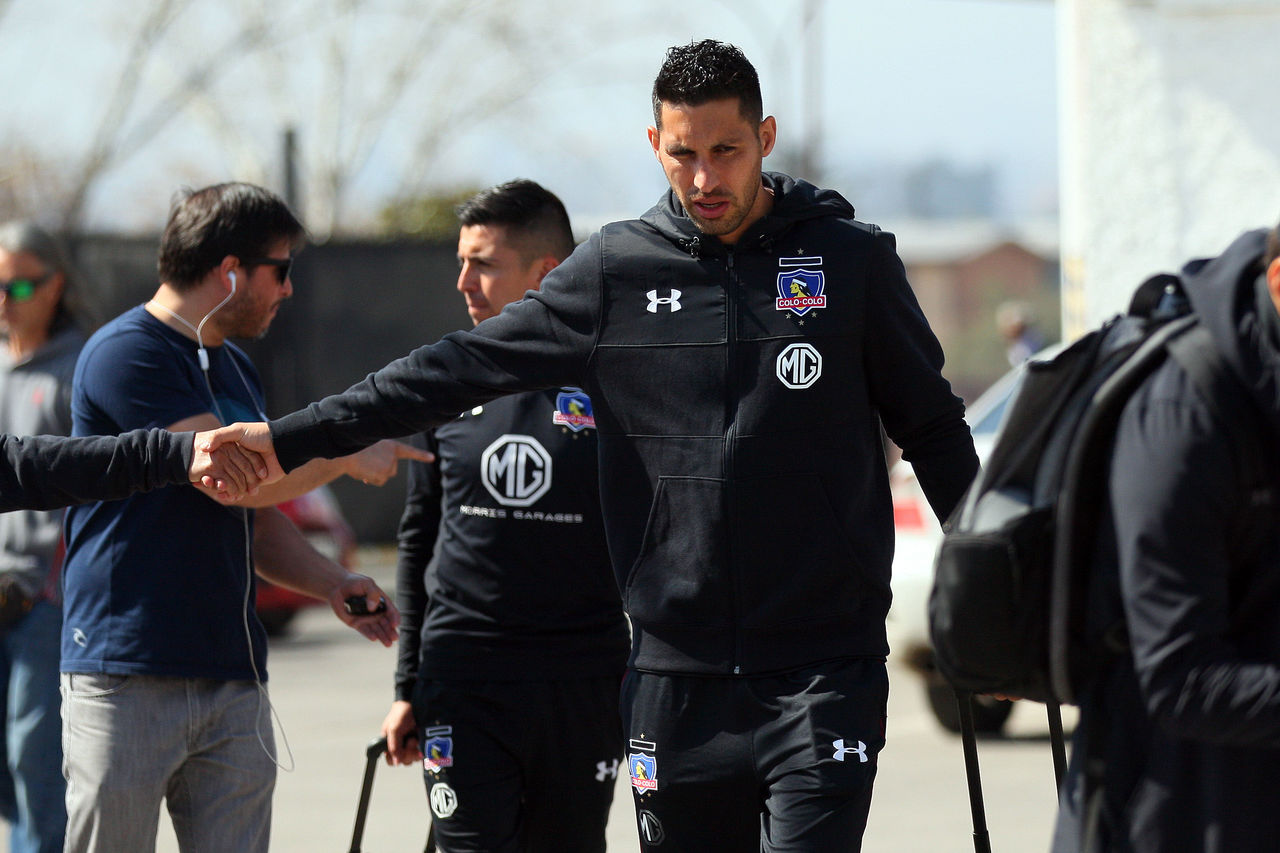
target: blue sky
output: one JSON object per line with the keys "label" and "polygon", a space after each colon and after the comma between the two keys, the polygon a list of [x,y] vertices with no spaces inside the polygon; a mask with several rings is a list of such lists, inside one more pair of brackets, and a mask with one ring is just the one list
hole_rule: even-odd
{"label": "blue sky", "polygon": [[[430,186],[484,185],[519,175],[546,183],[581,217],[635,215],[649,206],[665,186],[645,139],[650,84],[667,46],[709,36],[741,45],[761,73],[766,110],[779,118],[779,151],[793,147],[809,126],[804,107],[813,90],[805,75],[815,42],[800,35],[801,0],[561,0],[570,10],[561,21],[545,21],[539,46],[554,53],[557,62],[517,107],[502,117],[447,128],[444,145],[429,164],[413,163],[413,146],[397,129],[430,114],[439,92],[397,102],[350,198],[352,219],[368,215],[403,185],[406,167],[427,172]],[[1057,181],[1055,4],[1045,0],[827,0],[821,4],[818,87],[823,175],[873,221],[877,217],[858,203],[859,181],[871,174],[930,159],[946,159],[966,168],[994,164],[1001,169],[1003,207],[1011,213],[1042,212],[1052,204]],[[163,220],[170,192],[179,185],[243,177],[254,163],[269,183],[278,172],[279,129],[299,122],[304,157],[326,145],[324,123],[311,120],[323,95],[318,83],[329,70],[325,42],[285,38],[270,47],[267,62],[228,51],[214,100],[187,108],[145,149],[127,154],[91,199],[92,223],[138,229]],[[102,82],[112,80],[130,41],[129,22],[156,0],[120,0],[102,5],[69,0],[11,0],[0,23],[0,74],[12,82],[10,108],[0,126],[0,145],[20,140],[53,158],[72,160],[110,97]],[[191,53],[221,45],[216,35],[255,7],[251,0],[194,0],[147,71],[153,97]],[[511,71],[488,55],[483,31],[464,44],[428,37],[418,47],[425,55],[450,50],[467,72],[499,80]],[[377,70],[383,59],[375,46],[358,55],[349,96],[358,101],[362,72]],[[336,5],[329,0],[277,0],[275,7]],[[542,4],[514,3],[512,14],[527,14]]]}

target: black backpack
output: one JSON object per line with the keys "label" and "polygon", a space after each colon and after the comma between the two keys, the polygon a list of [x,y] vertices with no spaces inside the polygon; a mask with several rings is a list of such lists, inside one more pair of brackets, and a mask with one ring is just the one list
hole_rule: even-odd
{"label": "black backpack", "polygon": [[[1164,274],[1151,278],[1138,289],[1127,314],[1113,318],[1049,360],[1028,362],[1022,385],[1010,403],[987,461],[949,522],[939,550],[929,608],[931,637],[939,670],[960,692],[1005,694],[1053,703],[1074,703],[1088,678],[1107,661],[1097,639],[1084,636],[1086,596],[1114,434],[1124,403],[1168,356],[1177,360],[1203,394],[1235,450],[1236,467],[1256,504],[1269,502],[1259,415],[1188,304],[1177,276]],[[1236,537],[1239,551],[1259,546],[1266,531],[1253,512]],[[1126,634],[1119,645],[1111,642],[1110,654],[1123,652]]]}

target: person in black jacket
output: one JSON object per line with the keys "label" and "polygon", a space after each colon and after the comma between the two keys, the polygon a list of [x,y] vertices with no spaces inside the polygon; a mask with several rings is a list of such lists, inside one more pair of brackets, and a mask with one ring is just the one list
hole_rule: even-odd
{"label": "person in black jacket", "polygon": [[[1280,537],[1276,533],[1276,490],[1255,491],[1218,413],[1231,408],[1210,404],[1186,371],[1170,358],[1137,390],[1123,412],[1116,436],[1109,479],[1110,533],[1098,546],[1109,583],[1098,583],[1091,618],[1101,628],[1119,623],[1127,629],[1128,649],[1093,679],[1084,693],[1053,846],[1055,853],[1249,853],[1275,850],[1280,833],[1280,810],[1274,805],[1280,779]],[[1240,386],[1220,389],[1248,403],[1264,449],[1272,452],[1280,438],[1280,228],[1245,233],[1215,259],[1190,263],[1181,273],[1187,296]],[[1253,530],[1264,534],[1257,546],[1244,547]],[[1272,453],[1268,483],[1280,472]]]}
{"label": "person in black jacket", "polygon": [[178,432],[151,429],[137,430],[117,436],[89,436],[85,437],[0,435],[0,511],[56,509],[77,503],[119,499],[134,493],[179,483],[198,482],[216,490],[221,498],[232,500],[253,493],[266,472],[255,453],[222,454],[228,445],[211,454],[202,449],[211,433]]}
{"label": "person in black jacket", "polygon": [[859,850],[884,732],[887,692],[885,623],[894,532],[880,427],[903,449],[939,518],[949,515],[978,468],[961,402],[941,374],[943,354],[907,282],[892,236],[854,218],[852,207],[836,193],[760,168],[776,141],[776,121],[763,115],[756,71],[736,47],[709,40],[670,49],[654,84],[651,143],[671,190],[641,219],[606,225],[545,278],[542,288],[497,316],[399,359],[344,393],[267,424],[238,424],[220,431],[217,441],[241,441],[283,468],[439,423],[505,393],[569,385],[589,393],[597,426],[604,521],[613,567],[632,626],[632,649],[623,694],[626,754],[645,850]]}
{"label": "person in black jacket", "polygon": [[[589,397],[577,388],[558,388],[498,398],[416,438],[437,461],[410,464],[407,502],[400,526],[397,601],[402,616],[395,699],[383,726],[392,765],[422,762],[440,851],[601,853],[622,750],[618,697],[628,646],[626,622],[612,576],[601,518],[594,419]],[[569,217],[558,197],[532,181],[518,179],[481,192],[459,207],[458,282],[474,324],[490,318],[532,289],[573,250]]]}

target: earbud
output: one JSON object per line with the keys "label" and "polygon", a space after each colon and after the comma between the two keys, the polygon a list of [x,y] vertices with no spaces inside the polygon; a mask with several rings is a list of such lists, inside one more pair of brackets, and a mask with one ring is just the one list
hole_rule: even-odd
{"label": "earbud", "polygon": [[229,271],[228,275],[230,280],[231,286],[231,293],[234,294],[236,288],[237,280],[236,275],[234,271]]}

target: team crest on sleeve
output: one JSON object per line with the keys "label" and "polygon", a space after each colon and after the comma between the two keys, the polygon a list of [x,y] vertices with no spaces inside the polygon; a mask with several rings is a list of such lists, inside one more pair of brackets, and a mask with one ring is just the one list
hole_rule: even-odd
{"label": "team crest on sleeve", "polygon": [[422,749],[425,770],[430,772],[437,773],[442,769],[452,766],[454,762],[453,751],[452,726],[438,726],[425,729],[424,736],[426,741]]}
{"label": "team crest on sleeve", "polygon": [[566,427],[574,432],[578,432],[585,429],[594,429],[596,425],[591,402],[589,396],[579,388],[564,388],[557,394],[553,419],[553,423]]}
{"label": "team crest on sleeve", "polygon": [[825,279],[822,269],[823,260],[821,256],[810,257],[779,257],[780,272],[777,277],[777,290],[776,309],[780,311],[788,311],[797,316],[803,316],[812,310],[826,308]]}
{"label": "team crest on sleeve", "polygon": [[630,746],[633,751],[628,756],[628,767],[631,783],[634,789],[640,794],[655,790],[657,786],[656,771],[656,758],[654,754],[656,748],[656,744],[642,740],[630,739]]}

